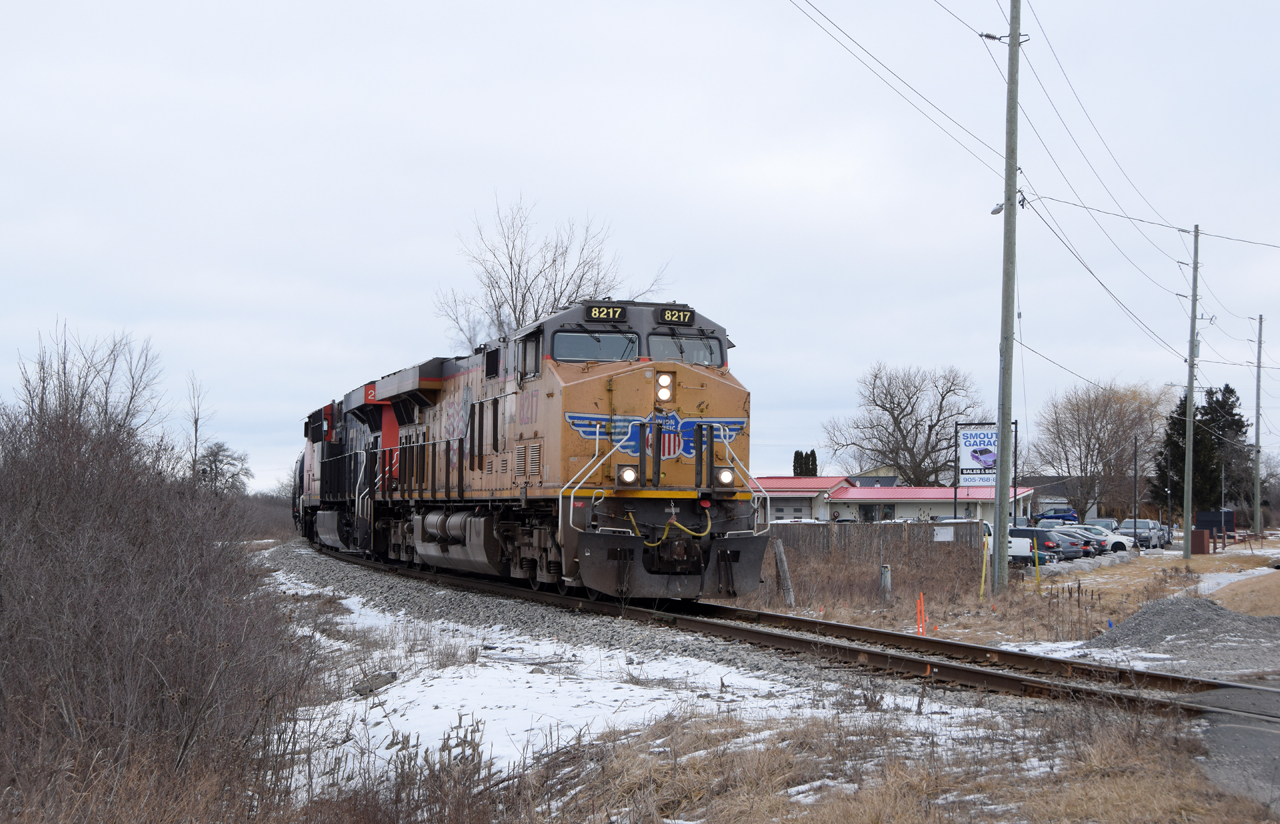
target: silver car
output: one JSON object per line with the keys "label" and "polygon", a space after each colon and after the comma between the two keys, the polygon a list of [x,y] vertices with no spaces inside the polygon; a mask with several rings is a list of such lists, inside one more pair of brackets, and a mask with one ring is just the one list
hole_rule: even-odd
{"label": "silver car", "polygon": [[1157,546],[1162,540],[1162,536],[1159,532],[1156,522],[1143,519],[1125,519],[1116,531],[1120,534],[1135,538],[1139,546],[1146,548]]}

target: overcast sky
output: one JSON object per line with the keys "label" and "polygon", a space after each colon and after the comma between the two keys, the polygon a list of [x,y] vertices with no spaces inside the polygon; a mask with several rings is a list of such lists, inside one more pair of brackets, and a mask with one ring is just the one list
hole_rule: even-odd
{"label": "overcast sky", "polygon": [[[607,220],[624,273],[640,283],[666,265],[666,299],[686,301],[731,330],[733,370],[753,392],[753,470],[790,474],[792,450],[820,447],[822,421],[856,407],[856,380],[874,361],[972,372],[990,408],[996,405],[1002,219],[989,213],[1002,196],[1006,48],[973,32],[1007,33],[1007,3],[919,0],[882,3],[824,0],[815,6],[924,98],[899,88],[959,143],[895,93],[787,0],[680,3],[124,2],[9,4],[0,33],[0,387],[11,398],[19,361],[57,324],[86,339],[126,331],[158,348],[175,408],[190,370],[208,387],[214,436],[249,454],[259,489],[286,475],[300,447],[302,416],[368,380],[454,349],[432,306],[437,289],[471,282],[460,243],[500,205],[524,197],[545,232],[567,218]],[[1020,161],[1030,208],[1018,212],[1020,339],[1088,380],[1186,384],[1190,236],[1033,197],[1038,195],[1233,237],[1280,244],[1277,3],[1042,1],[1025,6]],[[1252,420],[1255,316],[1280,326],[1280,250],[1205,237],[1201,244],[1204,360],[1198,382],[1235,385]],[[1080,382],[1072,373],[1021,350],[1015,360],[1014,416],[1028,425],[1047,397]],[[1263,377],[1263,447],[1280,451],[1280,369]],[[847,39],[841,42],[892,81],[893,77]],[[1052,222],[1097,280],[1043,222]],[[1105,289],[1150,328],[1140,329]],[[1262,362],[1280,366],[1280,344]]]}

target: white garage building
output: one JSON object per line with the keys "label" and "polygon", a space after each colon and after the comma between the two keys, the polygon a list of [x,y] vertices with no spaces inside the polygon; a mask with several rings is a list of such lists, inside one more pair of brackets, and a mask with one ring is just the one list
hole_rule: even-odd
{"label": "white garage building", "polygon": [[[851,520],[866,522],[908,518],[925,521],[952,517],[971,518],[994,521],[994,487],[912,487],[891,485],[894,479],[888,477],[882,485],[867,484],[870,479],[833,476],[806,477],[772,476],[756,478],[770,496],[770,519],[774,521],[804,519],[824,521]],[[1016,515],[1028,515],[1034,487],[1021,487],[1011,493]]]}

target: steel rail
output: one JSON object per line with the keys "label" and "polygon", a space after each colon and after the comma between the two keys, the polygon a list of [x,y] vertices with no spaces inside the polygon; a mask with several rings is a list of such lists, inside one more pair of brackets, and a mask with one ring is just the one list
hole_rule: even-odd
{"label": "steel rail", "polygon": [[1208,679],[1113,666],[1084,661],[1046,656],[915,634],[826,621],[791,615],[751,610],[702,602],[680,607],[702,617],[758,624],[898,648],[963,660],[1011,667],[1043,674],[1113,683],[1133,688],[1196,692],[1229,687],[1270,690],[1280,694],[1280,690]]}
{"label": "steel rail", "polygon": [[[703,603],[681,604],[676,611],[659,610],[610,599],[596,600],[544,590],[534,590],[490,580],[417,570],[323,547],[314,547],[318,552],[335,559],[402,576],[579,611],[638,620],[775,649],[815,655],[835,662],[975,689],[1033,698],[1091,700],[1125,708],[1221,714],[1275,723],[1280,717],[1195,703],[1186,694],[1218,689],[1239,689],[1278,695],[1274,688],[1113,667],[1009,651],[960,642]],[[920,652],[982,663],[977,664],[923,657]],[[996,664],[1030,670],[1036,674],[994,668]],[[1093,686],[1085,680],[1104,680],[1108,686]],[[777,629],[761,628],[758,624],[771,622]],[[913,650],[904,653],[887,647]]]}

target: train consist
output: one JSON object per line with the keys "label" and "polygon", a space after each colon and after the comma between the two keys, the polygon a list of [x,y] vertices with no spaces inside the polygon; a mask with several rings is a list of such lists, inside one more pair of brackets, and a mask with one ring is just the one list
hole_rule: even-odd
{"label": "train consist", "polygon": [[460,358],[434,358],[360,387],[309,414],[304,426],[305,446],[295,469],[294,513],[300,529],[313,543],[424,566],[528,580],[534,587],[585,588],[589,594],[633,598],[727,598],[745,594],[758,587],[767,529],[767,497],[748,471],[750,392],[728,371],[726,331],[687,305],[605,301],[576,304]]}

